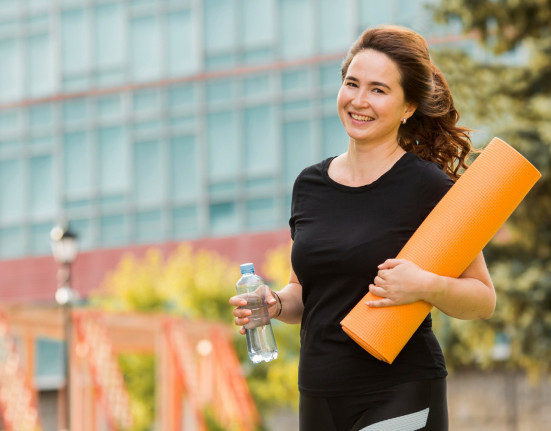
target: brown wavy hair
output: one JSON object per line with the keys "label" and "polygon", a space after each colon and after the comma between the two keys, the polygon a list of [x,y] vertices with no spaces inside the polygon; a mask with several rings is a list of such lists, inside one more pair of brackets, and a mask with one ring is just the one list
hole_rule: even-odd
{"label": "brown wavy hair", "polygon": [[383,26],[366,30],[351,47],[342,65],[341,71],[343,82],[350,64],[355,55],[362,51],[371,49],[386,54],[398,67],[400,74],[400,82],[404,91],[406,101],[416,104],[417,108],[406,124],[401,125],[398,132],[398,143],[405,150],[416,154],[426,160],[436,162],[450,178],[457,181],[461,169],[467,169],[466,160],[472,150],[470,135],[471,130],[457,125],[459,114],[454,104],[450,89],[443,74],[431,60],[427,44],[424,38],[412,30],[397,26]]}

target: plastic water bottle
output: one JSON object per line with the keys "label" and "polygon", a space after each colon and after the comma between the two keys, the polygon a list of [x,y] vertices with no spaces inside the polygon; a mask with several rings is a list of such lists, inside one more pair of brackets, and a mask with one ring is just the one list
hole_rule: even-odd
{"label": "plastic water bottle", "polygon": [[252,313],[249,317],[249,322],[245,325],[248,354],[253,363],[258,363],[262,361],[268,362],[277,358],[278,354],[277,348],[270,320],[266,295],[269,289],[262,279],[254,273],[254,263],[246,263],[239,266],[242,275],[236,284],[237,293],[247,301],[247,305],[240,307],[252,310]]}

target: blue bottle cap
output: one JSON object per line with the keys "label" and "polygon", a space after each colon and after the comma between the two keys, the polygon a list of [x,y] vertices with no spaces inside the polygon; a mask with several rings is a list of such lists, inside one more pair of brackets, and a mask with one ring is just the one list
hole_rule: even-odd
{"label": "blue bottle cap", "polygon": [[241,274],[252,273],[254,273],[254,264],[252,263],[245,263],[240,265]]}

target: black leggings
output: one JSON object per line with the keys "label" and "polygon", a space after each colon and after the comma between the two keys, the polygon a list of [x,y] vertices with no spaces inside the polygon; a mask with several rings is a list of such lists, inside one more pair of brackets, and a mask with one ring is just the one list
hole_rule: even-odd
{"label": "black leggings", "polygon": [[448,419],[446,389],[446,379],[440,379],[415,381],[394,386],[359,396],[317,397],[300,393],[299,419],[300,431],[385,431],[389,430],[412,431],[420,430],[431,431],[448,431]]}

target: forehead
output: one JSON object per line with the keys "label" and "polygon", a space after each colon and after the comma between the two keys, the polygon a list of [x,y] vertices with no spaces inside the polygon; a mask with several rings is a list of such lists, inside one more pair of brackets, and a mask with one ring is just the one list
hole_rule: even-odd
{"label": "forehead", "polygon": [[355,55],[350,64],[347,72],[347,76],[352,76],[360,80],[379,81],[389,84],[399,84],[400,80],[400,73],[398,67],[394,61],[390,59],[387,55],[381,52],[370,49],[362,51]]}

